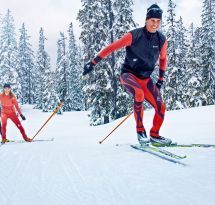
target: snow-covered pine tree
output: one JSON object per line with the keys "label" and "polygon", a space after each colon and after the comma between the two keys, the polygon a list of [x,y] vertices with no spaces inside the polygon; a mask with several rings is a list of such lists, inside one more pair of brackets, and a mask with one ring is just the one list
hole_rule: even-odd
{"label": "snow-covered pine tree", "polygon": [[[132,101],[132,97],[128,95],[125,91],[125,90],[121,85],[119,80],[121,69],[121,67],[124,61],[125,55],[125,49],[122,49],[114,53],[116,61],[114,63],[114,58],[112,58],[111,65],[112,67],[116,85],[116,104],[114,109],[113,110],[112,118],[115,119],[124,116],[130,112],[132,108],[131,104],[133,103]],[[133,10],[132,8],[133,4],[133,0],[117,0],[113,1],[113,14],[114,18],[113,27],[113,34],[114,38],[113,40],[119,39],[121,37],[126,33],[135,28],[136,28],[137,24],[134,22],[133,17]]]}
{"label": "snow-covered pine tree", "polygon": [[[81,0],[82,4],[82,9],[80,9],[78,14],[77,19],[80,23],[80,27],[82,28],[82,33],[81,31],[80,39],[83,44],[83,51],[84,55],[83,58],[85,62],[87,62],[93,58],[97,53],[95,52],[99,52],[94,50],[94,45],[92,45],[93,40],[95,37],[93,36],[98,36],[97,31],[99,29],[95,29],[95,27],[92,23],[94,22],[95,24],[94,14],[96,9],[97,10],[99,10],[99,8],[97,9],[96,2],[96,0]],[[99,1],[98,3],[98,7],[100,5]],[[99,42],[100,41],[96,42],[99,43]]]}
{"label": "snow-covered pine tree", "polygon": [[[43,112],[52,112],[61,102],[61,101],[58,96],[56,90],[56,84],[54,79],[55,75],[55,73],[50,70],[47,70],[46,73],[46,79],[47,89],[45,91],[46,94],[43,99]],[[59,109],[58,114],[62,114],[62,110],[60,110]]]}
{"label": "snow-covered pine tree", "polygon": [[[77,19],[79,22],[82,29],[81,36],[80,34],[80,39],[82,43],[81,49],[83,53],[83,55],[81,59],[80,59],[83,63],[84,64],[88,62],[93,58],[94,58],[97,53],[100,49],[95,50],[94,45],[93,38],[95,38],[95,36],[98,36],[96,32],[97,32],[94,25],[95,24],[94,13],[94,5],[96,1],[94,0],[81,0],[82,4],[82,8],[79,10],[78,14]],[[89,76],[90,77],[85,77],[83,83],[84,101],[84,106],[86,110],[90,109],[93,107],[92,100],[91,96],[94,95],[94,90],[95,84],[94,86],[95,80],[95,75],[93,71]],[[94,22],[94,24],[91,23]]]}
{"label": "snow-covered pine tree", "polygon": [[202,17],[202,32],[201,36],[202,40],[201,49],[202,56],[201,54],[202,61],[203,77],[203,81],[204,93],[206,94],[207,98],[207,103],[208,105],[213,104],[215,103],[215,1],[213,0],[204,0],[203,3],[203,9],[201,17]]}
{"label": "snow-covered pine tree", "polygon": [[82,71],[83,65],[81,62],[81,49],[77,46],[73,30],[73,25],[74,24],[70,23],[68,31],[69,41],[68,52],[67,57],[68,55],[69,70],[70,74],[69,85],[69,95],[71,94],[70,98],[67,101],[68,104],[70,104],[70,109],[78,111],[83,110],[83,93],[82,88],[83,90],[82,75]]}
{"label": "snow-covered pine tree", "polygon": [[71,76],[71,72],[69,66],[66,49],[66,39],[64,35],[64,33],[60,32],[60,37],[57,42],[57,65],[55,74],[56,76],[55,78],[57,94],[61,100],[66,100],[64,105],[62,109],[64,111],[71,111],[72,107],[70,97],[68,100],[67,97],[70,93],[69,92],[69,88]]}
{"label": "snow-covered pine tree", "polygon": [[37,75],[35,79],[36,82],[35,87],[36,107],[36,108],[41,109],[45,112],[53,110],[58,104],[60,101],[58,97],[54,88],[53,79],[52,81],[53,74],[51,73],[50,62],[50,58],[48,54],[45,49],[45,41],[46,39],[44,35],[44,31],[41,27],[39,34],[39,44],[37,52],[36,61],[36,71]]}
{"label": "snow-covered pine tree", "polygon": [[[116,76],[117,70],[115,70],[116,58],[115,53],[112,53],[105,61],[103,65],[103,66],[107,72],[107,77],[108,91],[109,93],[106,97],[110,96],[107,100],[109,101],[109,113],[106,113],[104,124],[113,118],[114,120],[117,110],[116,106],[117,100],[117,89],[118,89]],[[103,12],[103,20],[102,18],[104,30],[106,30],[107,34],[107,38],[102,40],[105,41],[106,45],[112,43],[114,40],[114,29],[113,27],[115,23],[115,17],[113,9],[112,1],[110,0],[107,1],[103,0],[101,4],[103,8],[102,10]],[[104,107],[103,110],[105,109]]]}
{"label": "snow-covered pine tree", "polygon": [[175,18],[176,14],[175,13],[175,7],[176,7],[175,3],[171,0],[169,0],[168,5],[166,26],[165,30],[167,31],[166,36],[168,36],[168,68],[166,72],[166,75],[164,87],[164,98],[167,105],[167,108],[171,110],[176,108],[179,103],[178,94],[178,86],[179,82],[178,75],[178,71],[176,57],[177,40],[176,35],[176,30],[177,30],[176,26],[177,24]]}
{"label": "snow-covered pine tree", "polygon": [[176,25],[176,52],[175,50],[176,58],[177,77],[176,79],[178,80],[176,85],[177,87],[177,103],[175,108],[173,109],[180,109],[188,107],[186,100],[185,89],[186,91],[187,85],[188,74],[187,69],[187,56],[188,48],[187,50],[188,45],[187,34],[187,30],[184,26],[183,24],[182,17],[180,17],[179,20]]}
{"label": "snow-covered pine tree", "polygon": [[192,23],[189,28],[189,33],[188,31],[189,36],[187,60],[187,87],[186,85],[184,94],[186,95],[186,100],[188,107],[193,107],[200,106],[205,104],[207,100],[207,98],[203,90],[202,84],[203,85],[202,79],[203,73],[201,67],[201,62],[200,55],[201,57],[200,48],[200,44],[201,40],[200,35],[200,28],[195,29],[193,23]]}
{"label": "snow-covered pine tree", "polygon": [[[79,13],[78,19],[81,23],[83,30],[81,35],[81,39],[85,47],[84,51],[87,51],[85,62],[90,60],[104,47],[120,37],[134,26],[132,19],[129,19],[132,11],[129,7],[133,4],[129,1],[118,2],[109,0],[107,1],[101,0],[99,1],[91,1],[83,2],[83,9]],[[117,53],[119,54],[114,53],[97,65],[95,71],[91,74],[86,86],[84,87],[87,98],[88,109],[92,104],[91,110],[92,110],[91,116],[92,124],[100,124],[107,123],[112,120],[127,114],[131,104],[124,100],[124,103],[119,104],[120,99],[128,99],[128,96],[121,87],[119,89],[119,66],[122,62],[122,52]],[[123,3],[127,6],[127,10],[123,10]],[[116,25],[121,26],[122,31]],[[91,26],[89,28],[83,27],[89,25]],[[126,21],[126,17],[128,17],[129,21]],[[87,58],[92,54],[91,58]],[[117,10],[117,7],[122,7]],[[119,105],[121,107],[115,107]],[[117,58],[117,63],[116,60],[116,54]],[[121,15],[121,17],[116,17]]]}
{"label": "snow-covered pine tree", "polygon": [[24,23],[23,22],[21,30],[20,28],[20,34],[18,50],[18,55],[19,59],[18,70],[19,79],[21,86],[21,100],[22,104],[28,103],[33,105],[34,101],[34,91],[35,85],[34,87],[35,74],[34,57],[33,53],[32,46],[29,42],[30,36],[28,36]]}
{"label": "snow-covered pine tree", "polygon": [[[108,38],[109,28],[104,24],[108,24],[103,20],[107,20],[107,14],[108,13],[104,12],[105,8],[105,2],[102,0],[97,1],[93,0],[89,1],[82,1],[82,8],[79,12],[78,17],[79,22],[80,20],[82,30],[80,38],[83,44],[84,48],[84,62],[88,62],[93,59],[104,46],[107,45],[109,39]],[[108,77],[108,73],[107,65],[104,60],[98,64],[93,72],[89,76],[88,80],[85,80],[85,84],[84,88],[86,100],[85,104],[87,109],[91,109],[91,124],[96,125],[105,123],[109,122],[109,117],[111,109],[111,86],[110,81]]]}
{"label": "snow-covered pine tree", "polygon": [[3,16],[0,32],[0,69],[0,74],[1,78],[0,79],[0,83],[1,85],[8,82],[12,84],[13,91],[16,95],[18,100],[19,100],[21,94],[21,90],[17,71],[18,63],[18,53],[16,35],[15,31],[14,20],[10,10],[9,9],[4,17]]}

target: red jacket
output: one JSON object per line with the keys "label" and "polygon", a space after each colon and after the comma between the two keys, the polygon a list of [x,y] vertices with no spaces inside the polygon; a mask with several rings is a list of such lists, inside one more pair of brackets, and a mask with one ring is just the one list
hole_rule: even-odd
{"label": "red jacket", "polygon": [[20,115],[21,113],[21,111],[18,105],[18,103],[15,96],[11,98],[10,95],[0,94],[0,101],[2,108],[1,112],[5,114],[8,114],[15,113],[15,107],[16,109]]}

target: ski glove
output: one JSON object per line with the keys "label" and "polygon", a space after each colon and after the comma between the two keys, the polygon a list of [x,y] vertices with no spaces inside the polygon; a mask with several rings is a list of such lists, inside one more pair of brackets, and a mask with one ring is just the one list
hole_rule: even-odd
{"label": "ski glove", "polygon": [[163,82],[163,80],[158,80],[156,84],[156,87],[160,90],[162,86]]}
{"label": "ski glove", "polygon": [[22,114],[20,114],[20,117],[23,119],[21,120],[26,120],[26,117]]}
{"label": "ski glove", "polygon": [[91,62],[88,63],[84,65],[84,70],[83,75],[85,75],[89,73],[93,70],[94,64]]}

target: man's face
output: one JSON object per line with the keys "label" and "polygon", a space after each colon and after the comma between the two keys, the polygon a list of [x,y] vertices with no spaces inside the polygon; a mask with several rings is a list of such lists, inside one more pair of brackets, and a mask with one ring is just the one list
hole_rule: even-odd
{"label": "man's face", "polygon": [[151,19],[147,19],[146,22],[146,28],[150,33],[154,33],[158,30],[160,26],[161,20],[157,18],[149,18]]}

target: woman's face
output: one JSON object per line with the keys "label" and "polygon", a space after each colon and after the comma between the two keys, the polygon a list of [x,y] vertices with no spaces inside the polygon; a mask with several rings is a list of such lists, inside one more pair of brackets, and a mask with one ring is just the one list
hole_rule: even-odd
{"label": "woman's face", "polygon": [[11,90],[11,88],[6,87],[5,89],[4,87],[4,91],[7,96],[10,92]]}

